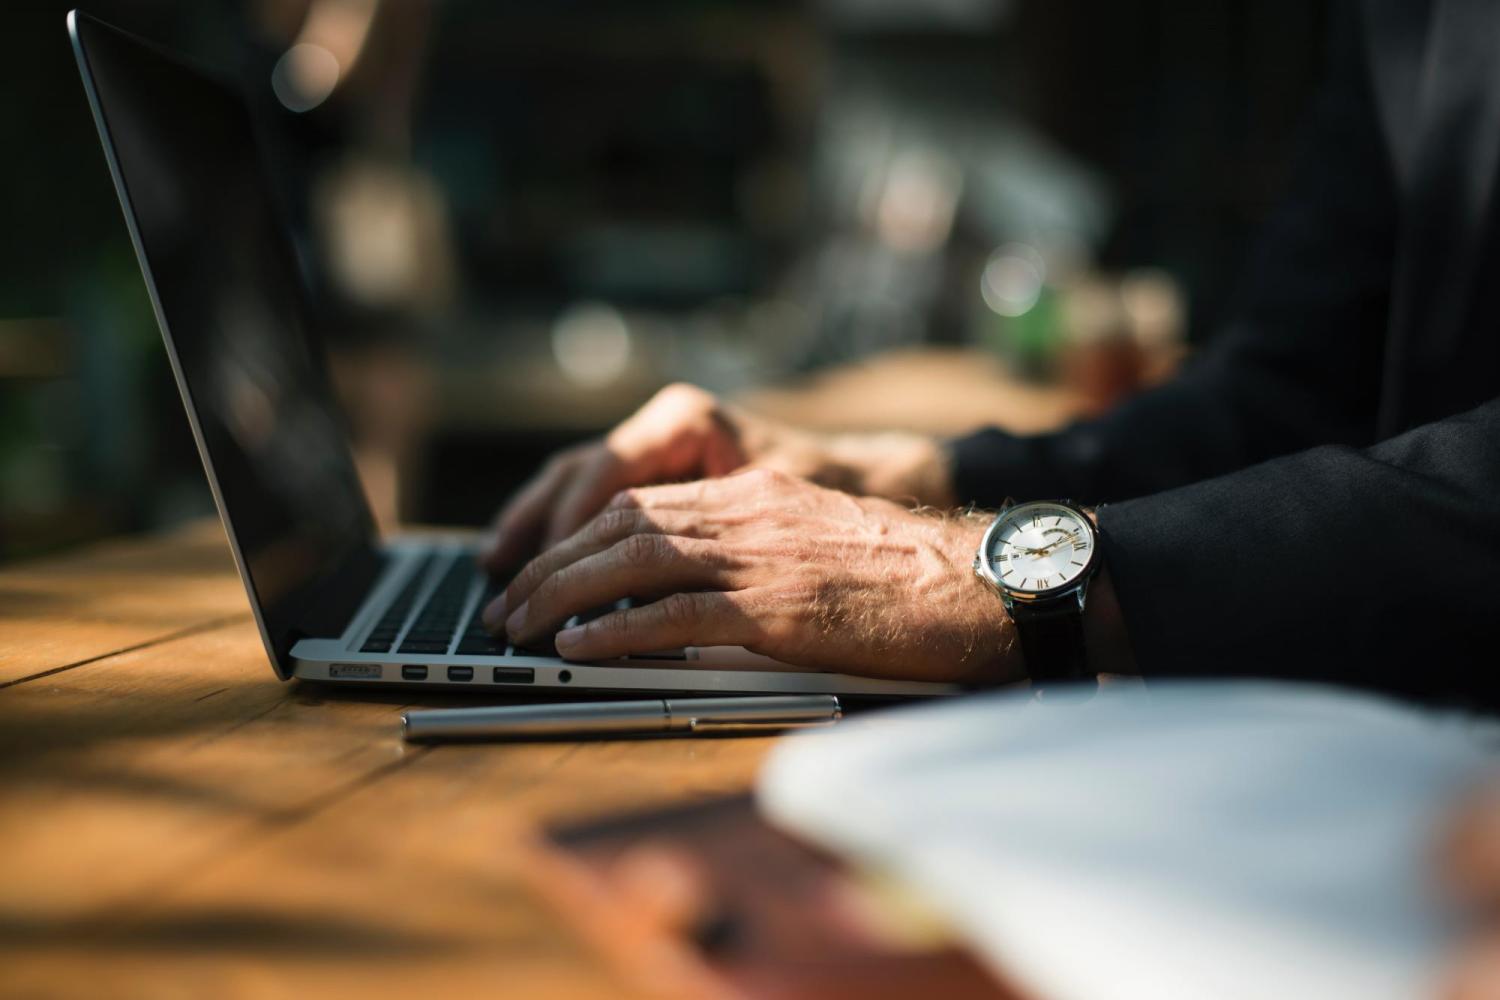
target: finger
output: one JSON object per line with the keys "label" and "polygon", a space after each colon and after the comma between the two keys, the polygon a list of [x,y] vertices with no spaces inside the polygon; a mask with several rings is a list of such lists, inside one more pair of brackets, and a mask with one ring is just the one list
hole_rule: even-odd
{"label": "finger", "polygon": [[747,591],[675,592],[652,604],[613,613],[558,633],[555,640],[560,655],[577,660],[604,659],[663,649],[673,649],[691,645],[754,645],[759,632]]}
{"label": "finger", "polygon": [[1500,936],[1493,933],[1481,933],[1459,950],[1457,962],[1448,974],[1441,995],[1445,1000],[1496,1000],[1500,995]]}
{"label": "finger", "polygon": [[707,513],[720,511],[786,492],[803,482],[784,473],[764,468],[755,468],[721,478],[697,480],[692,482],[628,489],[616,494],[606,509],[680,510],[694,510]]}
{"label": "finger", "polygon": [[609,873],[618,891],[629,900],[635,919],[680,935],[692,933],[696,928],[705,926],[714,917],[715,903],[713,883],[702,863],[686,848],[674,846],[664,841],[647,840],[628,849],[610,864]]}
{"label": "finger", "polygon": [[743,463],[744,457],[733,442],[733,429],[713,396],[692,386],[672,385],[658,392],[646,405],[608,434],[601,447],[587,458],[557,500],[549,520],[546,543],[550,546],[566,538],[602,509],[616,491],[624,487],[702,475],[709,457],[713,467],[727,469]]}
{"label": "finger", "polygon": [[629,595],[649,599],[678,591],[732,587],[731,564],[718,543],[656,534],[636,534],[604,551],[567,565],[538,585],[526,602],[516,606],[506,621],[506,629],[512,640],[522,646],[553,633],[574,614],[604,605]]}
{"label": "finger", "polygon": [[720,527],[713,519],[702,517],[692,512],[668,510],[647,512],[639,509],[616,509],[604,512],[566,539],[536,556],[518,572],[505,591],[483,611],[483,621],[493,629],[498,629],[506,619],[505,609],[519,607],[542,582],[563,568],[591,555],[604,551],[631,535],[642,534],[677,535],[690,538],[714,538]]}
{"label": "finger", "polygon": [[536,548],[542,537],[554,497],[571,476],[582,455],[581,451],[574,450],[557,454],[505,505],[496,517],[491,538],[481,548],[478,554],[480,565],[492,574],[498,574],[518,563]]}
{"label": "finger", "polygon": [[607,446],[582,460],[569,481],[559,493],[549,519],[543,544],[547,549],[572,535],[590,519],[602,510],[619,488],[627,484],[623,463]]}
{"label": "finger", "polygon": [[663,388],[639,411],[612,431],[605,441],[627,464],[642,463],[649,467],[649,477],[634,479],[639,483],[722,473],[741,465],[748,459],[739,443],[738,420],[730,416],[713,395],[691,385],[675,384]]}
{"label": "finger", "polygon": [[1451,894],[1460,904],[1476,910],[1493,911],[1500,900],[1500,790],[1492,784],[1469,794],[1446,829],[1442,844],[1441,869]]}

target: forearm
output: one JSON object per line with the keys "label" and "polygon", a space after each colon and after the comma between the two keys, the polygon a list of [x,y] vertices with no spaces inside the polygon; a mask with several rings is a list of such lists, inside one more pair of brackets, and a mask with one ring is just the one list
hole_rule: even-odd
{"label": "forearm", "polygon": [[994,506],[1008,498],[1063,497],[1085,505],[1112,502],[1162,492],[1322,444],[1368,445],[1374,422],[1372,397],[1327,385],[1329,371],[1315,354],[1298,365],[1273,359],[1277,338],[1243,327],[1232,331],[1172,383],[1143,393],[1106,415],[1052,433],[1022,437],[991,428],[950,443],[952,487],[958,502]]}
{"label": "forearm", "polygon": [[1488,624],[1500,605],[1500,400],[1367,449],[1319,448],[1174,491],[1105,507],[1100,511],[1101,545],[1126,631],[1142,672],[1151,675],[1257,675],[1345,683],[1433,698],[1461,697],[1500,704]]}
{"label": "forearm", "polygon": [[1323,444],[1367,446],[1374,438],[1395,246],[1396,192],[1357,24],[1334,32],[1328,81],[1315,106],[1283,200],[1269,218],[1252,253],[1231,321],[1178,380],[1132,399],[1109,415],[1053,434],[1023,438],[992,430],[953,443],[956,501],[994,506],[1007,497],[1065,497],[1084,504],[1150,495]]}

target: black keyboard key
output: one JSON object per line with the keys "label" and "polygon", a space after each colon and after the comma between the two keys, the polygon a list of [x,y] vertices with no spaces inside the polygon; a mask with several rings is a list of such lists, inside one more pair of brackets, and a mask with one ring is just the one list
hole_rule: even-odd
{"label": "black keyboard key", "polygon": [[505,639],[483,638],[471,639],[466,637],[458,646],[456,653],[466,655],[495,656],[503,656],[508,655],[509,644]]}
{"label": "black keyboard key", "polygon": [[417,641],[407,640],[402,643],[397,652],[403,654],[413,653],[418,654],[446,653],[448,645],[446,641],[431,642],[427,641]]}
{"label": "black keyboard key", "polygon": [[555,645],[551,637],[535,641],[526,647],[516,646],[514,650],[514,655],[520,656],[557,657],[558,655]]}
{"label": "black keyboard key", "polygon": [[442,568],[440,578],[404,635],[400,631],[409,616],[437,558],[434,554],[425,558],[367,637],[365,650],[373,652],[387,652],[398,636],[402,639],[398,653],[445,653],[456,629],[476,568],[467,557],[451,557]]}
{"label": "black keyboard key", "polygon": [[397,636],[411,609],[417,595],[435,558],[429,554],[420,561],[389,606],[385,610],[368,636],[362,652],[387,652]]}

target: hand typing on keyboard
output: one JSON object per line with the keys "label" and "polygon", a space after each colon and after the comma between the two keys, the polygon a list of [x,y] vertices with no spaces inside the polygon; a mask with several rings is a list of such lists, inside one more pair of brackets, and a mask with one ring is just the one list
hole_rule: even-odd
{"label": "hand typing on keyboard", "polygon": [[[857,498],[779,473],[755,470],[719,479],[629,490],[575,534],[533,560],[484,611],[485,626],[521,645],[555,633],[559,654],[572,659],[600,659],[681,646],[738,645],[793,664],[883,676],[940,681],[1004,681],[1021,674],[1008,620],[970,570],[987,519],[925,516],[883,500]],[[653,602],[562,627],[574,614],[612,601],[633,593]]]}
{"label": "hand typing on keyboard", "polygon": [[917,499],[936,506],[952,504],[943,449],[936,439],[925,435],[894,433],[825,435],[785,426],[725,404],[710,393],[689,385],[672,385],[660,391],[645,406],[602,439],[561,452],[501,510],[496,519],[493,536],[480,555],[490,573],[512,572],[525,557],[568,537],[598,513],[618,490],[667,482],[726,475],[751,466],[772,468],[856,493]]}

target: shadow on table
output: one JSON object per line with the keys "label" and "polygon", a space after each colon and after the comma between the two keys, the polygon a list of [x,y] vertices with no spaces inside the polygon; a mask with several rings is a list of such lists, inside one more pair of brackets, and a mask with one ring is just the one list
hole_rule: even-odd
{"label": "shadow on table", "polygon": [[377,920],[359,921],[325,915],[283,916],[248,910],[220,909],[130,920],[94,919],[67,922],[65,935],[56,921],[0,911],[0,956],[8,951],[34,955],[39,948],[53,947],[72,953],[83,947],[91,951],[146,952],[225,952],[279,956],[334,954],[365,959],[403,959],[455,950],[472,943],[436,935],[395,931]]}

